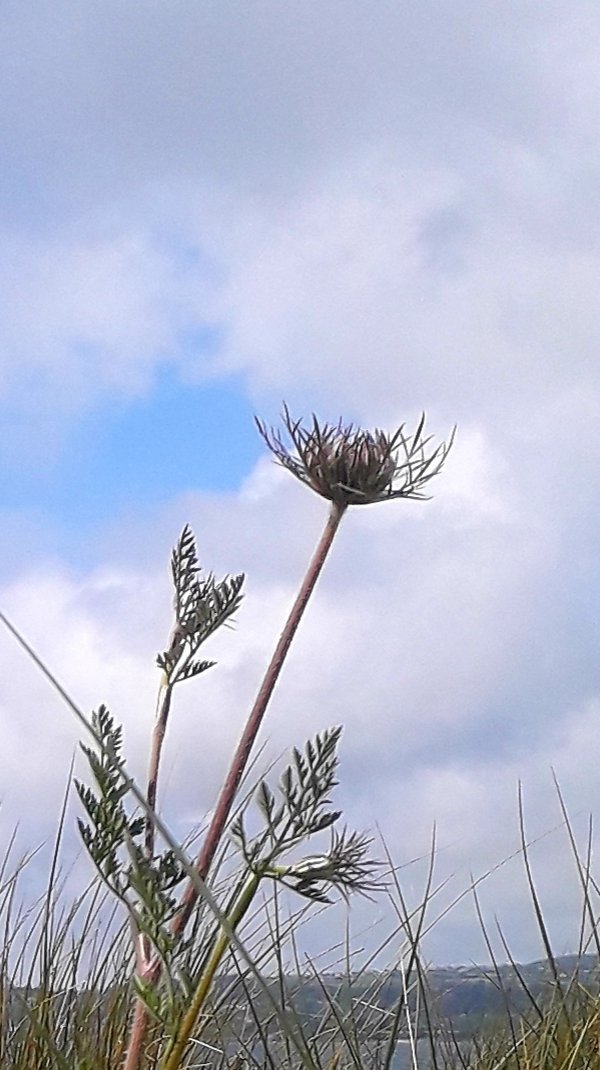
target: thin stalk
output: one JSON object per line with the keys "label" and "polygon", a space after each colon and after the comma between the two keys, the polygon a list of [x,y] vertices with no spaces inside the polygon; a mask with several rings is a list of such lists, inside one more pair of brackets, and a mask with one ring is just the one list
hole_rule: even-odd
{"label": "thin stalk", "polygon": [[[156,809],[157,790],[160,761],[171,704],[173,689],[173,683],[163,682],[159,694],[155,723],[153,731],[147,783],[147,799],[148,805],[152,810]],[[146,816],[145,839],[145,849],[147,857],[151,859],[154,853],[155,825],[149,812]]]}
{"label": "thin stalk", "polygon": [[[274,651],[231,763],[226,779],[221,789],[211,822],[196,862],[196,869],[201,880],[205,881],[228,820],[236,794],[269,702],[293,639],[322,569],[347,505],[333,502],[323,532],[312,557],[303,581]],[[181,907],[174,920],[172,927],[173,934],[177,936],[185,928],[197,899],[197,891],[190,881],[183,896]]]}
{"label": "thin stalk", "polygon": [[[162,1064],[161,1070],[178,1070],[182,1058],[203,1006],[209,994],[215,974],[230,944],[231,937],[229,933],[222,928],[210,956],[202,972],[189,1006],[180,1024],[176,1034]],[[242,890],[227,919],[231,930],[235,931],[251,905],[261,880],[259,873],[251,872]]]}
{"label": "thin stalk", "polygon": [[123,1066],[123,1070],[138,1070],[141,1060],[147,1030],[149,1021],[149,1013],[145,1005],[138,996],[135,1001],[133,1016],[131,1025],[128,1045]]}
{"label": "thin stalk", "polygon": [[[148,805],[153,812],[156,807],[158,780],[161,756],[171,704],[173,689],[173,683],[163,683],[159,692],[157,707],[157,713],[153,730],[146,795]],[[149,1019],[147,1008],[138,997],[135,1003],[128,1045],[122,1070],[135,1070],[139,1067]],[[135,933],[136,972],[140,977],[154,984],[158,976],[156,965],[149,957],[149,942],[143,934]],[[155,824],[151,813],[147,810],[145,829],[145,855],[151,860],[154,852],[155,834]]]}
{"label": "thin stalk", "polygon": [[[271,659],[231,763],[227,777],[221,789],[212,820],[195,864],[196,871],[204,882],[220,842],[262,721],[289,649],[309,600],[323,567],[346,508],[346,504],[332,502],[324,529],[309,564],[305,576]],[[123,1070],[139,1070],[150,1014],[141,999],[136,997],[128,1047]],[[176,937],[182,933],[193,911],[199,893],[191,879],[183,896],[180,908],[171,925],[172,934]],[[156,955],[143,974],[149,984],[156,984],[160,975],[161,964]],[[157,734],[158,720],[155,735],[159,757],[162,740]]]}

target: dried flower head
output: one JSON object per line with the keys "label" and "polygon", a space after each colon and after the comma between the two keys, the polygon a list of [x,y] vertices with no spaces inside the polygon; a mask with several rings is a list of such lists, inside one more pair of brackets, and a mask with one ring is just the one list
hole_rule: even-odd
{"label": "dried flower head", "polygon": [[313,413],[311,426],[304,426],[302,420],[294,420],[284,404],[283,417],[284,433],[266,426],[261,420],[255,419],[259,432],[278,462],[300,480],[323,497],[341,506],[367,504],[397,498],[424,499],[423,487],[441,470],[453,442],[454,430],[447,442],[427,451],[432,436],[424,437],[425,414],[413,434],[406,434],[402,424],[391,436],[378,429],[370,431],[341,423],[321,425]]}

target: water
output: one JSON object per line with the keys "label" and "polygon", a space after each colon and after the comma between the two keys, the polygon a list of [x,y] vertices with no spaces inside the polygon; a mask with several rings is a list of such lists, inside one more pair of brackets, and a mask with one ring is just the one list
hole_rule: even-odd
{"label": "water", "polygon": [[429,1040],[421,1039],[416,1042],[416,1053],[413,1049],[413,1046],[409,1040],[399,1040],[391,1064],[391,1070],[414,1070],[415,1064],[415,1054],[417,1070],[426,1070],[431,1064],[430,1047]]}

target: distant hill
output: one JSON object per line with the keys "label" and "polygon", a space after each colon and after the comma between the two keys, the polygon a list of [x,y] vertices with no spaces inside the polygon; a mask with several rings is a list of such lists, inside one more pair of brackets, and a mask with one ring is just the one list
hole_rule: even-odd
{"label": "distant hill", "polygon": [[[517,1015],[531,1010],[534,1001],[541,1006],[551,1001],[557,982],[549,962],[540,960],[531,963],[500,966],[496,969],[477,965],[429,968],[426,974],[429,1002],[435,1012],[435,1017],[450,1022],[456,1037],[468,1037],[479,1031],[486,1022],[505,1020],[508,1007]],[[322,976],[317,980],[313,977],[290,975],[287,982],[288,991],[297,1012],[306,1018],[317,1017],[324,1011],[328,997],[335,1000],[342,1010],[348,1007],[351,994],[353,1000],[364,1000],[381,1009],[383,1029],[390,1018],[385,1013],[397,1006],[404,990],[404,979],[399,971],[384,974],[371,971],[351,980],[333,974]],[[565,955],[554,960],[559,984],[566,990],[574,977],[591,992],[600,989],[598,956]],[[416,1006],[416,989],[408,995],[413,1011]]]}
{"label": "distant hill", "polygon": [[[457,1040],[468,1039],[488,1024],[506,1020],[507,1008],[517,1015],[530,1011],[534,1003],[541,1007],[550,1001],[558,983],[565,992],[575,978],[591,993],[600,990],[598,956],[565,955],[555,959],[556,975],[547,960],[492,968],[473,965],[428,968],[425,978],[433,1021],[449,1023]],[[350,979],[336,974],[315,975],[287,974],[284,985],[287,1000],[309,1033],[321,1019],[329,1004],[333,1003],[342,1016],[353,1006],[366,1005],[375,1013],[369,1018],[369,1039],[376,1044],[388,1035],[391,1010],[397,1007],[405,990],[405,980],[399,971],[384,972],[368,971]],[[215,996],[224,997],[228,1021],[234,1036],[246,1014],[245,999],[240,997],[239,975],[224,975],[216,981]],[[6,1005],[11,1022],[16,1026],[27,1018],[28,1010],[38,995],[35,989],[12,988]],[[272,1009],[261,986],[247,979],[245,983],[251,991],[255,1013],[268,1019]],[[88,999],[92,994],[72,989],[52,998],[57,1002]],[[266,982],[276,1003],[281,1001],[281,980],[267,978]],[[416,988],[409,988],[408,1002],[412,1012],[416,1011],[417,997]],[[401,1028],[399,1035],[400,1042],[406,1035]],[[95,1005],[100,1006],[109,992]]]}

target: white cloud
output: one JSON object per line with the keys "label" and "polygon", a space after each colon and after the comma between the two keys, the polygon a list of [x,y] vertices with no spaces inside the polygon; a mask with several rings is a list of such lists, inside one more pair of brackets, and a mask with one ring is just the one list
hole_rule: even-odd
{"label": "white cloud", "polygon": [[[408,174],[398,155],[349,162],[349,172],[328,172],[317,189],[310,189],[275,212],[268,205],[249,235],[240,218],[240,242],[230,259],[230,279],[223,301],[223,314],[230,328],[219,367],[247,370],[257,388],[319,396],[362,414],[388,417],[399,406],[414,411],[421,404],[468,419],[485,410],[498,419],[508,410],[522,416],[539,397],[547,398],[569,385],[593,386],[596,368],[596,341],[600,310],[595,288],[600,252],[598,241],[566,243],[553,227],[555,211],[541,212],[538,202],[541,183],[524,183],[509,155],[508,172],[499,196],[483,200],[485,179],[426,168]],[[506,166],[507,146],[499,142],[492,152],[498,166]],[[522,218],[524,205],[531,204],[533,224]],[[545,233],[535,223],[536,213],[546,217]],[[568,188],[561,193],[562,207],[567,208]]]}
{"label": "white cloud", "polygon": [[[388,10],[366,21],[361,4],[339,9],[335,2],[319,5],[318,17],[296,4],[232,14],[186,5],[142,19],[118,5],[85,6],[75,22],[68,5],[38,5],[37,16],[9,6],[4,46],[9,56],[8,114],[13,116],[9,198],[16,206],[6,230],[4,376],[21,369],[29,379],[47,368],[75,403],[98,390],[146,389],[160,361],[182,362],[177,327],[221,321],[226,338],[220,369],[243,368],[257,388],[316,395],[362,412],[386,415],[395,397],[405,410],[432,404],[445,415],[470,418],[483,407],[522,409],[534,396],[593,378],[598,318],[596,283],[599,249],[591,182],[597,161],[592,100],[583,90],[597,12],[586,3],[548,5],[534,14],[510,4],[511,17],[501,18],[494,4]],[[53,223],[32,212],[26,190],[33,174],[43,174]],[[208,264],[182,266],[182,252],[208,258]]]}
{"label": "white cloud", "polygon": [[3,244],[1,272],[3,313],[0,340],[4,387],[23,397],[25,407],[35,406],[37,413],[48,404],[48,390],[62,417],[65,409],[74,413],[96,399],[97,392],[140,393],[149,389],[156,367],[176,345],[177,331],[186,325],[184,288],[177,294],[177,262],[159,250],[153,237],[142,230],[113,228],[111,233],[100,233],[97,224],[70,233],[32,238],[15,234]]}

